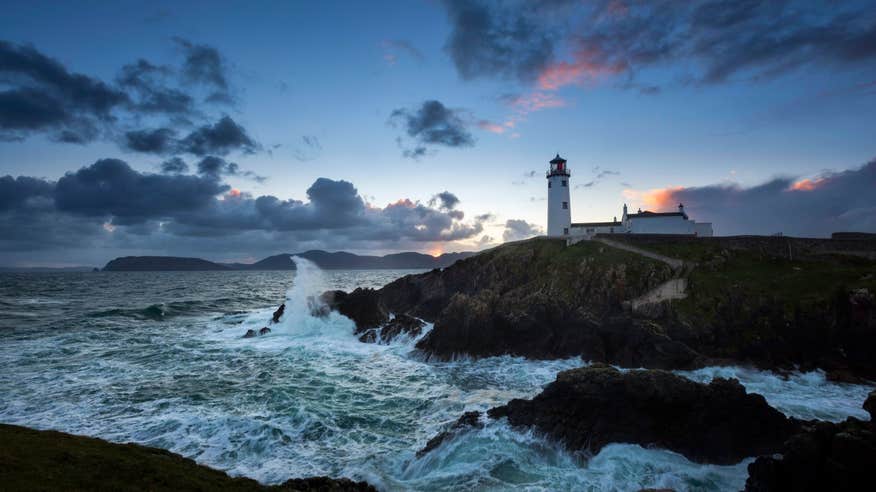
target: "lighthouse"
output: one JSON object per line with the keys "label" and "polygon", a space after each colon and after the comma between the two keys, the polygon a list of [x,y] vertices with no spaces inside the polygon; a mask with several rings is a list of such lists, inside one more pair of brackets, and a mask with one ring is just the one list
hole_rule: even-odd
{"label": "lighthouse", "polygon": [[547,235],[552,236],[568,236],[570,232],[571,222],[569,185],[570,172],[566,165],[567,161],[558,155],[550,161],[550,167],[546,175],[548,183],[548,218]]}

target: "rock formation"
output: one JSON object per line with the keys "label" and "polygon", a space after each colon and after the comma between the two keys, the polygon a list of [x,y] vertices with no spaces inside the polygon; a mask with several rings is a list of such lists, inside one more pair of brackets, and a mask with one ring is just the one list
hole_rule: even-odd
{"label": "rock formation", "polygon": [[865,422],[851,417],[841,423],[815,421],[805,423],[801,432],[788,439],[779,451],[780,455],[761,456],[748,467],[749,475],[745,490],[750,492],[819,491],[829,490],[838,491],[865,490],[872,486],[873,468],[876,464],[876,391],[873,391],[863,406],[870,414],[870,422]]}

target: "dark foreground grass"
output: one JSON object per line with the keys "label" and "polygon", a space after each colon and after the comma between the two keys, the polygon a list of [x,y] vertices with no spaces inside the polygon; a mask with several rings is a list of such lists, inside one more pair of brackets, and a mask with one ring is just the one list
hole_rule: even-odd
{"label": "dark foreground grass", "polygon": [[98,439],[52,431],[40,431],[12,425],[0,424],[0,491],[82,491],[86,490],[201,491],[264,491],[268,490],[341,491],[374,490],[362,482],[321,478],[291,480],[279,486],[265,486],[254,480],[246,478],[232,478],[223,472],[199,465],[192,460],[164,450],[132,444],[116,444]]}

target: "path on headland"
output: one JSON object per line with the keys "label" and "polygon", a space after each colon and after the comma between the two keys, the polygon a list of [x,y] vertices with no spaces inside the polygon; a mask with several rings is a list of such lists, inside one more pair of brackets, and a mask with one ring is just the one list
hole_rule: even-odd
{"label": "path on headland", "polygon": [[674,278],[662,283],[639,297],[630,300],[629,304],[633,312],[639,312],[647,306],[673,300],[687,298],[687,281],[686,274],[695,264],[667,256],[617,241],[595,236],[592,240],[606,245],[650,258],[668,264],[675,272]]}
{"label": "path on headland", "polygon": [[624,250],[644,256],[667,264],[677,271],[682,269],[689,264],[681,260],[663,255],[634,246],[602,237],[595,237],[591,240],[605,244],[612,247]]}

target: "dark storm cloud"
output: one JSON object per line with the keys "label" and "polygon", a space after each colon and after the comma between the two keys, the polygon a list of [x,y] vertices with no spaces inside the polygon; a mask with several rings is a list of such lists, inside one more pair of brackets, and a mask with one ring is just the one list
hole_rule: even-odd
{"label": "dark storm cloud", "polygon": [[215,196],[230,188],[211,176],[204,177],[185,175],[173,176],[141,173],[133,169],[125,162],[117,159],[102,159],[89,166],[67,174],[58,180],[55,190],[55,203],[58,210],[78,215],[110,217],[123,223],[138,223],[148,219],[162,218],[206,207],[213,201]]}
{"label": "dark storm cloud", "polygon": [[248,135],[245,129],[228,116],[224,116],[215,124],[202,126],[193,131],[179,142],[180,151],[200,156],[211,154],[225,155],[232,151],[239,151],[250,154],[255,152],[260,146]]}
{"label": "dark storm cloud", "polygon": [[510,219],[506,221],[503,239],[506,242],[524,239],[538,235],[543,233],[543,230],[535,224],[528,223],[524,220],[514,219]]}
{"label": "dark storm cloud", "polygon": [[462,111],[448,108],[438,101],[434,100],[426,100],[418,108],[412,109],[399,108],[393,111],[389,120],[394,123],[400,123],[408,136],[419,143],[414,149],[405,152],[406,157],[418,157],[426,154],[427,150],[425,145],[441,145],[449,147],[466,147],[473,146],[475,142],[474,138],[470,132]]}
{"label": "dark storm cloud", "polygon": [[112,111],[129,100],[126,94],[109,86],[101,81],[84,75],[70,72],[58,62],[42,54],[32,47],[0,41],[0,81],[5,89],[0,94],[0,139],[20,139],[36,131],[47,132],[55,138],[63,141],[79,143],[93,139],[98,133],[100,125],[113,121]]}
{"label": "dark storm cloud", "polygon": [[53,190],[53,184],[40,179],[23,176],[15,178],[8,175],[0,178],[0,212],[24,206],[31,200],[35,198],[51,198]]}
{"label": "dark storm cloud", "polygon": [[502,3],[487,1],[445,0],[444,4],[452,26],[451,34],[445,46],[461,77],[468,80],[483,77],[515,78],[526,81],[530,81],[554,59],[557,37],[551,26],[542,21],[550,18],[550,11],[572,2],[520,2]]}
{"label": "dark storm cloud", "polygon": [[236,163],[226,161],[225,159],[215,156],[206,156],[197,163],[197,168],[198,174],[211,177],[218,179],[222,176],[235,176],[249,178],[259,182],[263,182],[267,179],[250,171],[242,171]]}
{"label": "dark storm cloud", "polygon": [[[118,159],[103,159],[64,176],[56,182],[33,178],[8,176],[0,179],[0,249],[7,255],[74,247],[89,249],[106,248],[115,251],[189,251],[228,251],[245,247],[251,251],[263,251],[267,244],[305,244],[314,247],[338,249],[356,247],[380,248],[416,247],[423,242],[450,241],[473,238],[483,231],[482,220],[464,223],[462,210],[434,207],[404,199],[381,208],[368,205],[351,182],[319,178],[307,190],[305,200],[282,199],[269,195],[255,197],[231,188],[222,181],[223,177],[246,175],[231,163],[213,155],[199,161],[197,175],[184,174],[188,166],[179,158],[170,159],[162,165],[163,174],[141,173]],[[444,192],[444,199],[458,207],[451,192]]]}
{"label": "dark storm cloud", "polygon": [[602,76],[623,75],[619,86],[650,94],[659,92],[659,84],[641,82],[649,76],[642,71],[653,67],[677,69],[676,80],[703,83],[720,83],[732,78],[756,78],[773,77],[807,65],[831,69],[853,64],[872,63],[876,55],[876,18],[870,1],[862,0],[845,2],[796,0],[769,2],[750,0],[723,0],[683,2],[672,0],[605,0],[593,2],[553,2],[543,3],[445,0],[445,5],[452,27],[447,48],[461,77],[465,79],[480,77],[518,78],[525,81],[537,80],[544,90]]}
{"label": "dark storm cloud", "polygon": [[150,153],[162,155],[176,152],[178,147],[176,137],[176,132],[169,128],[161,128],[149,130],[138,130],[126,132],[124,138],[124,146],[130,150],[145,153]]}
{"label": "dark storm cloud", "polygon": [[162,173],[169,174],[184,174],[189,171],[189,167],[187,163],[179,157],[175,156],[161,163],[160,168]]}
{"label": "dark storm cloud", "polygon": [[[33,134],[46,134],[57,142],[84,144],[99,139],[116,140],[122,147],[140,152],[161,154],[184,152],[200,156],[211,154],[224,155],[235,150],[251,153],[261,148],[242,127],[226,115],[213,124],[208,124],[210,116],[208,110],[215,103],[231,102],[230,90],[224,59],[215,48],[178,39],[177,43],[183,48],[185,59],[181,68],[165,65],[157,65],[145,59],[123,66],[111,85],[96,78],[70,71],[59,62],[29,46],[0,41],[0,140],[21,140]],[[162,121],[152,129],[140,128],[143,118]],[[176,134],[190,132],[177,141]],[[197,122],[201,125],[190,130]]]}
{"label": "dark storm cloud", "polygon": [[683,203],[687,212],[699,221],[712,221],[716,233],[723,235],[742,234],[771,234],[781,232],[787,235],[804,236],[828,236],[835,231],[859,231],[876,232],[876,159],[859,168],[840,172],[827,172],[815,178],[798,180],[787,178],[777,178],[757,186],[746,188],[735,185],[720,185],[662,190],[654,194],[657,198],[655,205],[668,207]]}
{"label": "dark storm cloud", "polygon": [[185,153],[201,156],[212,154],[226,155],[234,150],[250,155],[260,148],[258,143],[248,135],[245,129],[228,116],[224,116],[214,124],[205,124],[195,129],[183,138],[177,138],[177,132],[170,128],[162,128],[146,130],[136,130],[125,133],[123,147],[138,152],[162,155],[177,153]]}

